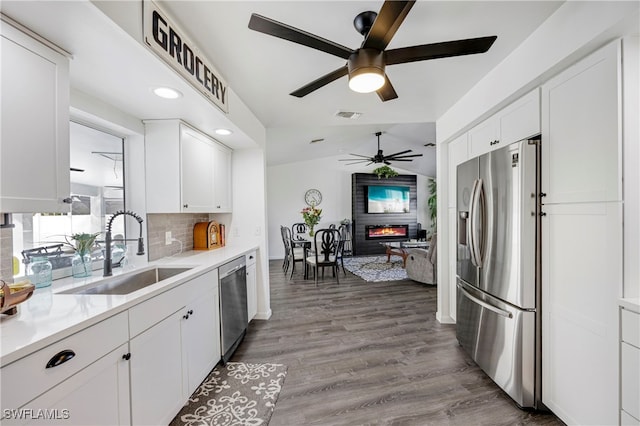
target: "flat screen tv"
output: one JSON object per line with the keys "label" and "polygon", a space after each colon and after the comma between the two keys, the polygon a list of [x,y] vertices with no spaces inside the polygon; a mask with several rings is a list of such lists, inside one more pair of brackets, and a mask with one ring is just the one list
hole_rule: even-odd
{"label": "flat screen tv", "polygon": [[367,213],[409,213],[410,209],[410,203],[409,199],[410,187],[398,186],[375,185],[377,186],[368,186],[367,193]]}

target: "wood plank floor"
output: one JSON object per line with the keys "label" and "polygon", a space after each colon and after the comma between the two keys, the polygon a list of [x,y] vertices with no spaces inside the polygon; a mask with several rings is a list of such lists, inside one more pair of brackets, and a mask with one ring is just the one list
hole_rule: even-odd
{"label": "wood plank floor", "polygon": [[252,321],[244,342],[232,357],[233,361],[282,363],[288,365],[288,373],[269,425],[481,425],[563,425],[553,414],[520,410],[474,363],[459,346],[455,337],[455,326],[439,324],[436,319],[436,287],[424,285],[410,280],[378,283],[368,283],[349,273],[340,276],[340,285],[336,284],[329,271],[316,289],[312,280],[303,280],[299,266],[292,280],[286,279],[281,269],[281,261],[270,261],[272,319],[265,321]]}

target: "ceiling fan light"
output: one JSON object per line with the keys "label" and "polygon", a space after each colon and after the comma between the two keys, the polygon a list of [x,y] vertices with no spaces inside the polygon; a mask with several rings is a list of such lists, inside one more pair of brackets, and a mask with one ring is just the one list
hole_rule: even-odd
{"label": "ceiling fan light", "polygon": [[384,73],[380,70],[376,68],[368,70],[364,69],[359,71],[356,75],[349,75],[349,88],[355,92],[364,93],[368,93],[376,91],[384,85],[385,80]]}

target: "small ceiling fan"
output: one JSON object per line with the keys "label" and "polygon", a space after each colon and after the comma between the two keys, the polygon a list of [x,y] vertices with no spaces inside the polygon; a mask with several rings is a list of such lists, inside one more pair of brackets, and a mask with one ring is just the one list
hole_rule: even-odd
{"label": "small ceiling fan", "polygon": [[412,157],[420,157],[424,154],[415,154],[405,155],[413,151],[411,149],[384,156],[380,144],[380,136],[383,132],[376,132],[375,135],[377,138],[378,149],[376,154],[372,157],[358,154],[349,154],[361,158],[357,159],[341,159],[338,161],[352,161],[346,165],[365,163],[369,163],[367,165],[378,163],[383,163],[389,166],[391,161],[405,161],[403,162],[413,161]]}
{"label": "small ceiling fan", "polygon": [[491,36],[451,41],[385,50],[416,1],[384,1],[379,13],[368,11],[358,14],[354,20],[354,27],[365,37],[360,47],[354,50],[318,36],[254,13],[250,19],[248,27],[253,30],[319,50],[347,60],[347,64],[290,93],[291,96],[302,97],[346,75],[349,75],[349,87],[354,91],[366,93],[376,91],[381,101],[388,101],[399,97],[385,73],[385,66],[441,58],[487,52],[498,36]]}

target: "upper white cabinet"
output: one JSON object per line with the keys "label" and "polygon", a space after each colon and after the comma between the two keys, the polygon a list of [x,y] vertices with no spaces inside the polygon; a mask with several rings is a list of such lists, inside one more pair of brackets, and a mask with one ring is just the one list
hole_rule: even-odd
{"label": "upper white cabinet", "polygon": [[614,201],[622,200],[620,107],[621,103],[621,87],[619,79],[620,65],[620,42],[615,42],[598,51],[587,58],[571,67],[545,84],[542,93],[543,133],[543,166],[542,185],[546,203]]}
{"label": "upper white cabinet", "polygon": [[214,182],[215,182],[213,195],[214,199],[214,212],[218,212],[223,213],[232,211],[231,184],[231,164],[232,150],[225,146],[218,144],[214,148]]}
{"label": "upper white cabinet", "polygon": [[540,121],[540,89],[536,89],[522,97],[469,131],[469,158],[473,158],[520,140],[539,134],[541,130]]}
{"label": "upper white cabinet", "polygon": [[3,21],[1,27],[0,47],[2,68],[1,77],[1,91],[2,95],[1,110],[0,165],[0,212],[68,212],[70,208],[69,133],[69,65],[66,57]]}
{"label": "upper white cabinet", "polygon": [[179,120],[153,120],[145,122],[145,150],[147,209],[148,213],[210,213],[231,211],[231,150]]}

